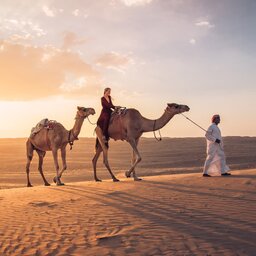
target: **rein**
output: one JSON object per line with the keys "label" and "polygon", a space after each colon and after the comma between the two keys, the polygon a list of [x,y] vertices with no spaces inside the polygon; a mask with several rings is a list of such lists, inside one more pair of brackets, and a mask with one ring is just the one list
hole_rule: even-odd
{"label": "rein", "polygon": [[193,121],[182,113],[179,113],[186,118],[188,120],[197,126],[204,131],[207,132],[207,130],[206,130],[202,127]]}
{"label": "rein", "polygon": [[[87,116],[87,118],[90,124],[93,125],[97,125],[97,121],[96,123],[91,122],[89,118],[89,116]],[[95,133],[96,128],[95,128],[93,134],[94,137]]]}
{"label": "rein", "polygon": [[[156,137],[155,132],[156,120],[154,120],[153,131],[154,136],[157,141],[161,141],[162,139],[161,133],[160,132],[160,128],[158,131],[159,135],[159,139]],[[168,109],[167,107],[165,110],[165,111],[169,113],[171,113]]]}
{"label": "rein", "polygon": [[153,131],[154,136],[157,141],[161,141],[162,139],[161,132],[160,134],[160,129],[158,130],[160,138],[158,139],[155,134],[155,130],[156,120],[154,120]]}
{"label": "rein", "polygon": [[[70,146],[70,149],[71,151],[74,144],[74,141],[71,140],[71,135],[73,130],[71,130],[73,129],[69,130],[68,137],[68,142]],[[77,114],[75,118],[76,119],[83,119],[83,116],[82,116],[78,114]],[[78,138],[74,136],[74,133],[73,135],[76,141],[77,139],[78,141]]]}
{"label": "rein", "polygon": [[98,123],[92,123],[89,118],[89,116],[87,116],[87,118],[90,124],[92,125],[96,125]]}
{"label": "rein", "polygon": [[[207,130],[206,130],[202,127],[196,123],[186,116],[184,114],[180,113],[182,115],[188,120],[197,126],[204,131],[207,132]],[[220,143],[219,146],[221,146]],[[213,137],[216,139],[214,136]]]}
{"label": "rein", "polygon": [[[68,142],[70,146],[70,149],[71,151],[74,143],[74,141],[71,141],[71,138],[72,130],[73,129],[69,130],[68,138]],[[89,118],[89,116],[85,117],[87,118],[90,124],[95,125],[98,123],[92,123]],[[74,119],[80,118],[78,119],[82,119],[85,118],[79,115]],[[77,139],[78,140],[77,136],[75,139],[76,140]],[[75,138],[74,134],[73,135]]]}

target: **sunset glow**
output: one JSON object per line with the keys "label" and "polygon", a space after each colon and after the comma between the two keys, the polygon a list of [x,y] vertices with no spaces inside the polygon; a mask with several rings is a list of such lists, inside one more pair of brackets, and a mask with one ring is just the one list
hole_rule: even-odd
{"label": "sunset glow", "polygon": [[[154,0],[107,0],[97,1],[77,0],[71,1],[49,0],[32,1],[2,0],[0,8],[0,84],[1,138],[18,137],[28,137],[32,127],[43,118],[47,118],[59,121],[68,129],[72,128],[77,106],[94,107],[97,113],[90,120],[95,123],[101,110],[100,101],[104,87],[111,87],[114,105],[138,109],[143,116],[152,119],[160,117],[168,103],[174,102],[188,105],[191,110],[187,115],[202,126],[207,127],[213,114],[218,113],[222,116],[221,130],[224,136],[256,136],[256,118],[253,112],[256,108],[255,41],[256,1],[214,1],[196,0],[186,1],[172,0],[168,1]],[[193,137],[204,136],[204,132],[181,116],[177,116],[162,129],[162,136],[171,137]],[[80,136],[93,137],[94,126],[86,120]],[[144,136],[154,136],[150,133]]]}

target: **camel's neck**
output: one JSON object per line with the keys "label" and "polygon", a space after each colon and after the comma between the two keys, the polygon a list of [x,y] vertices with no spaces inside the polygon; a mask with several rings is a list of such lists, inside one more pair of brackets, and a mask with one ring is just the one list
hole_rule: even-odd
{"label": "camel's neck", "polygon": [[73,140],[77,139],[78,135],[80,134],[81,128],[83,124],[84,120],[84,118],[82,118],[77,114],[76,118],[75,119],[75,123],[71,131],[70,140],[71,141],[75,141]]}
{"label": "camel's neck", "polygon": [[149,132],[154,130],[158,130],[165,126],[173,117],[176,113],[172,112],[166,110],[160,118],[154,120],[150,120],[145,118],[143,120],[142,128],[143,132]]}

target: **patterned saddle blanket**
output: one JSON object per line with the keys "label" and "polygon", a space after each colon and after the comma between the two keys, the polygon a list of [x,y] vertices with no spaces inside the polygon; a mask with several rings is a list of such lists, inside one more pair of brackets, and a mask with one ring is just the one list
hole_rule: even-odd
{"label": "patterned saddle blanket", "polygon": [[31,138],[33,138],[40,130],[44,128],[49,130],[54,128],[54,127],[57,122],[58,121],[53,120],[49,120],[46,118],[44,119],[43,119],[39,122],[38,122],[36,126],[31,129],[30,139]]}
{"label": "patterned saddle blanket", "polygon": [[119,107],[121,108],[117,108],[112,112],[110,122],[109,124],[112,124],[113,122],[117,123],[115,122],[121,122],[121,117],[125,115],[127,113],[127,109],[124,107]]}
{"label": "patterned saddle blanket", "polygon": [[112,116],[118,115],[122,116],[120,115],[125,115],[127,111],[127,108],[125,107],[120,107],[116,108],[112,113]]}

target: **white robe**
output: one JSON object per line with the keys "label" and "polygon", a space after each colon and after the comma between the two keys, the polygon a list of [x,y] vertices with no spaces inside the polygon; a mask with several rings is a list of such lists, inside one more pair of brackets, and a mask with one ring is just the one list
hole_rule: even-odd
{"label": "white robe", "polygon": [[[226,164],[226,159],[224,151],[223,142],[221,135],[220,129],[218,127],[215,123],[212,123],[209,127],[205,135],[205,136],[207,140],[207,157],[204,166],[203,174],[208,174],[213,176],[220,175],[225,172],[229,171],[229,167]],[[216,139],[218,139],[221,141],[220,144],[216,143]]]}

